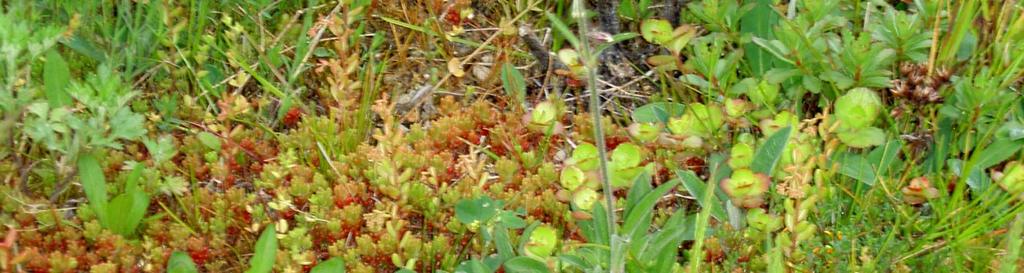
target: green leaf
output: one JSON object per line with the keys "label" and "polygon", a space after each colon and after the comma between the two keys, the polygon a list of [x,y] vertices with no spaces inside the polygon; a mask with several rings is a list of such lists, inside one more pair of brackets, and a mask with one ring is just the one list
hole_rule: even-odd
{"label": "green leaf", "polygon": [[674,170],[677,177],[681,180],[683,185],[692,196],[697,197],[696,199],[702,208],[711,208],[711,215],[720,221],[728,221],[728,216],[720,200],[715,200],[709,204],[704,204],[702,198],[707,187],[705,183],[698,178],[691,170],[684,171],[678,169]]}
{"label": "green leaf", "polygon": [[670,102],[652,102],[654,103],[649,103],[634,110],[632,114],[632,118],[634,122],[649,123],[654,123],[658,122],[663,123],[667,123],[670,118],[679,117],[685,114],[685,105],[680,103]]}
{"label": "green leaf", "polygon": [[168,273],[198,273],[197,267],[189,255],[184,252],[180,251],[173,252],[168,261],[166,271]]}
{"label": "green leaf", "polygon": [[858,148],[863,148],[880,145],[884,143],[886,139],[885,132],[879,128],[875,127],[866,127],[868,128],[854,129],[839,132],[837,135],[840,140],[845,144],[851,147]]}
{"label": "green leaf", "polygon": [[346,271],[344,262],[341,258],[335,257],[322,262],[321,262],[311,269],[310,273],[345,273]]}
{"label": "green leaf", "polygon": [[80,182],[91,207],[96,214],[102,224],[107,222],[107,204],[108,200],[105,177],[101,165],[94,155],[90,154],[83,154],[78,160],[78,171],[80,178]]}
{"label": "green leaf", "polygon": [[556,229],[545,224],[538,227],[532,231],[528,238],[528,242],[525,247],[525,251],[527,255],[531,255],[535,257],[549,257],[554,251],[559,241]]}
{"label": "green leaf", "polygon": [[616,168],[614,169],[623,169],[635,167],[640,163],[643,158],[639,147],[638,145],[626,142],[619,145],[612,151],[611,160]]}
{"label": "green leaf", "polygon": [[550,272],[546,265],[543,262],[533,258],[522,256],[521,256],[510,259],[504,263],[505,272],[539,273],[543,273]]}
{"label": "green leaf", "polygon": [[673,31],[673,27],[669,21],[662,19],[648,19],[643,21],[640,27],[643,38],[649,42],[663,45],[665,43],[672,39]]}
{"label": "green leaf", "polygon": [[527,223],[523,219],[516,215],[516,213],[511,211],[506,211],[502,210],[498,215],[500,222],[505,226],[511,229],[518,229],[526,227]]}
{"label": "green leaf", "polygon": [[696,219],[691,215],[687,215],[685,209],[681,208],[675,211],[664,225],[662,230],[656,233],[652,234],[653,238],[648,248],[640,255],[640,260],[654,261],[653,268],[648,268],[647,272],[671,272],[671,267],[675,264],[676,250],[685,239],[688,231],[692,234],[691,225],[687,225],[687,221]]}
{"label": "green leaf", "polygon": [[899,152],[901,151],[902,143],[898,140],[894,139],[881,146],[875,148],[868,156],[868,158],[879,175],[887,175],[891,169],[899,159],[898,158]]}
{"label": "green leaf", "polygon": [[211,149],[218,152],[221,148],[221,142],[220,138],[213,134],[205,131],[197,134],[196,136],[201,143]]}
{"label": "green leaf", "polygon": [[278,245],[275,228],[273,223],[264,228],[264,229],[256,243],[253,256],[250,260],[250,266],[246,273],[270,273],[275,262]]}
{"label": "green leaf", "polygon": [[581,228],[584,235],[588,242],[604,245],[609,245],[609,227],[607,219],[607,211],[600,202],[594,204],[591,212],[592,220],[581,221]]}
{"label": "green leaf", "polygon": [[644,235],[645,231],[649,228],[654,214],[654,207],[657,203],[667,192],[675,187],[679,184],[679,180],[672,180],[663,184],[646,194],[632,209],[629,214],[625,216],[622,232],[623,237],[627,239],[634,239]]}
{"label": "green leaf", "polygon": [[839,173],[847,176],[867,185],[872,186],[875,184],[876,178],[875,171],[870,162],[862,154],[844,153],[840,156],[838,161],[840,165]]}
{"label": "green leaf", "polygon": [[508,96],[514,98],[517,105],[522,105],[525,101],[526,84],[523,75],[510,63],[506,63],[502,66],[501,73],[501,78],[504,90]]}
{"label": "green leaf", "polygon": [[750,166],[753,171],[758,173],[771,174],[783,152],[784,152],[792,127],[787,126],[768,137],[768,139],[757,150],[755,154],[754,159]]}
{"label": "green leaf", "polygon": [[148,208],[150,200],[148,196],[138,189],[123,193],[114,198],[109,204],[107,214],[108,218],[108,228],[114,232],[125,237],[130,237],[134,235],[136,227],[140,224]]}
{"label": "green leaf", "polygon": [[159,164],[172,158],[178,153],[170,135],[160,136],[156,141],[148,138],[143,138],[143,143],[149,153],[155,164]]}
{"label": "green leaf", "polygon": [[483,262],[474,259],[474,260],[465,261],[459,264],[459,265],[454,272],[457,273],[492,273]]}
{"label": "green leaf", "polygon": [[460,200],[455,207],[456,218],[464,224],[471,224],[475,222],[482,223],[486,222],[496,215],[501,207],[501,203],[486,196],[482,196],[475,199],[470,199]]}
{"label": "green leaf", "polygon": [[988,145],[985,149],[973,155],[971,160],[973,163],[973,169],[984,170],[989,168],[1010,158],[1014,155],[1021,149],[1022,143],[1017,141],[1008,140],[1004,140],[997,140]]}
{"label": "green leaf", "polygon": [[[753,8],[740,18],[740,28],[742,33],[750,33],[757,37],[765,39],[774,39],[772,29],[777,23],[779,19],[779,15],[773,9],[771,0],[755,0],[753,4]],[[753,43],[748,43],[744,45],[744,56],[754,75],[759,76],[773,68],[775,59],[768,51]]]}
{"label": "green leaf", "polygon": [[511,243],[511,240],[508,233],[508,228],[503,225],[498,225],[494,230],[494,239],[495,247],[497,251],[499,258],[504,261],[510,259],[515,256],[514,248]]}
{"label": "green leaf", "polygon": [[576,36],[568,27],[565,23],[561,21],[558,16],[549,12],[545,12],[546,16],[552,27],[575,48],[578,48],[580,43],[579,39]]}
{"label": "green leaf", "polygon": [[645,172],[635,178],[633,185],[630,189],[627,195],[626,203],[623,215],[629,215],[632,210],[646,194],[653,190],[651,183],[651,176]]}
{"label": "green leaf", "polygon": [[766,72],[763,77],[767,81],[772,84],[778,84],[783,82],[790,78],[800,74],[800,70],[793,68],[775,68]]}
{"label": "green leaf", "polygon": [[[991,178],[980,169],[974,168],[967,176],[966,183],[974,192],[983,192],[992,183]],[[947,164],[952,172],[959,177],[963,177],[963,160],[952,158],[947,161]]]}
{"label": "green leaf", "polygon": [[71,73],[66,62],[56,50],[49,50],[46,55],[46,62],[44,66],[43,81],[44,79],[44,93],[51,107],[54,108],[71,105],[72,101],[71,97],[67,92],[67,88],[71,82]]}

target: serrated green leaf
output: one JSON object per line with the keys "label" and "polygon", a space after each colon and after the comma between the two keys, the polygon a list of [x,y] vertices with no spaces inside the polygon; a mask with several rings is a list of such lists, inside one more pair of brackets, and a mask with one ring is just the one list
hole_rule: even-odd
{"label": "serrated green leaf", "polygon": [[67,88],[71,82],[71,73],[66,62],[60,54],[55,50],[50,50],[46,55],[46,62],[44,66],[43,76],[44,86],[44,93],[50,106],[55,108],[70,105],[72,102],[72,98],[67,92]]}

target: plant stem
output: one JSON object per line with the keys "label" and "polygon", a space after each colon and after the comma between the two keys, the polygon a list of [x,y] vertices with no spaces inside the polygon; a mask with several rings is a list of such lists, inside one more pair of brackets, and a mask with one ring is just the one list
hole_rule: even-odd
{"label": "plant stem", "polygon": [[[593,133],[599,157],[599,179],[602,185],[607,209],[607,219],[609,235],[609,241],[612,246],[616,245],[615,239],[617,222],[616,222],[613,190],[608,178],[607,150],[602,125],[602,112],[600,104],[597,74],[596,54],[591,49],[589,45],[589,24],[582,0],[574,0],[572,6],[571,14],[577,21],[579,32],[580,41],[578,50],[584,63],[587,75],[587,88],[590,94],[589,99],[589,109],[591,113],[593,125]],[[611,250],[611,265],[610,272],[623,272],[624,268],[621,264],[615,262],[618,257],[615,246]]]}

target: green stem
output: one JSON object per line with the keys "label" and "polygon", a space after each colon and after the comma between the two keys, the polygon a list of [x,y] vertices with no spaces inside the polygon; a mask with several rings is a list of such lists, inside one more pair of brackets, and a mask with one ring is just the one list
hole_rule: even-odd
{"label": "green stem", "polygon": [[610,252],[611,256],[611,265],[610,272],[624,272],[624,264],[617,262],[621,256],[616,250],[616,222],[613,190],[608,178],[607,150],[602,125],[602,110],[600,104],[597,76],[596,53],[591,51],[587,35],[590,32],[583,1],[577,0],[572,3],[571,15],[577,20],[579,32],[579,51],[586,70],[587,86],[589,93],[589,108],[593,121],[593,133],[599,156],[599,179],[603,187],[603,192],[608,210],[607,219],[609,234],[609,241],[613,247]]}

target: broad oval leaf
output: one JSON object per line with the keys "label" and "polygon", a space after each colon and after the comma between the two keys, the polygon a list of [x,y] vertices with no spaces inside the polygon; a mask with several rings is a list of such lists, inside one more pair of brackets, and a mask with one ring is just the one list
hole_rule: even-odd
{"label": "broad oval leaf", "polygon": [[640,107],[633,111],[632,116],[634,122],[649,123],[667,123],[670,118],[682,116],[685,112],[685,105],[680,103],[670,102],[653,102]]}
{"label": "broad oval leaf", "polygon": [[108,209],[107,214],[108,218],[108,228],[114,232],[125,237],[133,237],[136,229],[143,219],[148,208],[150,200],[148,196],[138,189],[123,193],[114,198],[108,205]]}
{"label": "broad oval leaf", "polygon": [[475,199],[460,200],[455,207],[456,218],[461,222],[465,224],[471,224],[475,222],[483,223],[489,220],[497,214],[501,205],[500,203],[486,196],[482,196]]}
{"label": "broad oval leaf", "polygon": [[533,258],[522,256],[521,256],[510,259],[504,263],[504,268],[506,272],[538,273],[545,273],[550,271],[547,267],[543,262]]}
{"label": "broad oval leaf", "polygon": [[220,138],[213,134],[205,131],[197,134],[196,136],[199,141],[205,146],[215,151],[219,151],[221,148],[221,142]]}
{"label": "broad oval leaf", "polygon": [[256,243],[253,257],[250,260],[250,266],[246,273],[270,273],[275,262],[278,245],[275,228],[273,223],[264,228],[264,229]]}
{"label": "broad oval leaf", "polygon": [[345,273],[346,271],[344,262],[341,258],[335,257],[330,259],[329,259],[318,264],[309,272],[311,273]]}
{"label": "broad oval leaf", "polygon": [[465,261],[459,264],[459,266],[455,269],[454,273],[491,273],[491,272],[484,263],[478,260],[472,260],[468,261]]}
{"label": "broad oval leaf", "polygon": [[99,162],[93,154],[83,154],[78,160],[77,165],[80,178],[80,182],[91,207],[97,215],[101,223],[107,222],[107,200],[108,202],[105,176]]}
{"label": "broad oval leaf", "polygon": [[197,273],[198,271],[197,267],[189,255],[184,252],[180,251],[173,252],[168,261],[166,271],[168,273]]}

